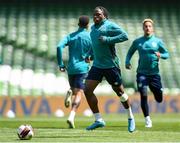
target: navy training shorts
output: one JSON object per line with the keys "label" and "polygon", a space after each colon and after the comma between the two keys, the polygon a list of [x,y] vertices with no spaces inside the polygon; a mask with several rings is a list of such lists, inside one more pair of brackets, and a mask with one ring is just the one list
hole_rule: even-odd
{"label": "navy training shorts", "polygon": [[88,74],[87,80],[95,80],[101,82],[104,76],[105,78],[110,85],[114,86],[118,86],[122,84],[121,71],[120,69],[116,67],[105,69],[103,69],[92,66]]}
{"label": "navy training shorts", "polygon": [[70,87],[75,88],[84,89],[85,87],[85,80],[87,76],[87,73],[83,74],[78,74],[68,75],[68,79],[69,81]]}

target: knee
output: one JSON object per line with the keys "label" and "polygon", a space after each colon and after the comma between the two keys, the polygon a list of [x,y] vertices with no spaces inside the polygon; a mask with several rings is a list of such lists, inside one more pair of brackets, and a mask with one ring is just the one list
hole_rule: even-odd
{"label": "knee", "polygon": [[117,96],[121,97],[124,93],[124,91],[121,87],[117,86],[112,86],[113,89],[117,95]]}
{"label": "knee", "polygon": [[117,94],[120,98],[121,97],[125,94],[123,91],[118,91]]}
{"label": "knee", "polygon": [[163,101],[161,100],[157,100],[158,103],[161,103]]}
{"label": "knee", "polygon": [[128,95],[125,93],[121,95],[120,98],[121,103],[122,102],[126,102],[128,99]]}
{"label": "knee", "polygon": [[72,107],[76,106],[77,108],[80,104],[80,101],[75,101],[73,102],[72,103]]}
{"label": "knee", "polygon": [[155,99],[158,103],[161,103],[163,100],[163,93],[161,91],[157,93],[154,93]]}
{"label": "knee", "polygon": [[163,101],[162,95],[161,97],[157,98],[156,99],[157,102],[160,103]]}
{"label": "knee", "polygon": [[148,93],[147,92],[147,88],[146,87],[138,89],[142,98],[145,97],[147,97]]}
{"label": "knee", "polygon": [[141,102],[141,108],[143,105],[143,107],[148,104],[148,99],[147,95],[143,94],[140,94]]}

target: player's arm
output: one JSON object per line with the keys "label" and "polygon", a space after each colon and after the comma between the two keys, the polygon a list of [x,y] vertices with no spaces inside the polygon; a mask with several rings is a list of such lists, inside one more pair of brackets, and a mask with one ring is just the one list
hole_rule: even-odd
{"label": "player's arm", "polygon": [[130,61],[133,55],[137,49],[136,42],[134,41],[130,47],[126,56],[125,63],[126,70],[127,69],[131,69],[132,67]]}
{"label": "player's arm", "polygon": [[89,63],[92,61],[93,61],[94,57],[93,54],[92,49],[90,49],[87,54],[85,60],[88,64]]}
{"label": "player's arm", "polygon": [[63,72],[65,71],[65,66],[63,62],[62,56],[63,50],[68,43],[68,36],[64,38],[62,38],[64,39],[60,41],[57,47],[57,59],[59,70]]}
{"label": "player's arm", "polygon": [[168,51],[165,46],[164,42],[161,40],[160,40],[158,44],[159,44],[159,52],[154,53],[158,56],[157,57],[164,59],[170,58],[169,57],[169,55]]}
{"label": "player's arm", "polygon": [[100,39],[101,41],[109,44],[113,44],[121,42],[128,40],[128,35],[124,30],[114,23],[112,25],[108,27],[108,31],[107,32],[108,36],[101,36]]}
{"label": "player's arm", "polygon": [[85,61],[86,63],[90,63],[93,59],[93,55],[92,44],[91,38],[90,37],[88,38],[83,42],[86,43],[84,47],[83,45],[84,49],[84,53],[85,51],[84,55],[85,54],[84,58],[85,56]]}

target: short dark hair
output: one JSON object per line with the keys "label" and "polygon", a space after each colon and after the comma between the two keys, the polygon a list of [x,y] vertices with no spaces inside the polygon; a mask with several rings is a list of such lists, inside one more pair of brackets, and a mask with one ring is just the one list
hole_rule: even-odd
{"label": "short dark hair", "polygon": [[79,21],[78,25],[81,27],[82,27],[86,28],[89,23],[89,17],[85,15],[83,15],[79,17]]}
{"label": "short dark hair", "polygon": [[105,7],[101,6],[97,6],[94,10],[95,12],[98,8],[99,9],[103,12],[103,14],[107,20],[108,18],[109,12],[108,11]]}

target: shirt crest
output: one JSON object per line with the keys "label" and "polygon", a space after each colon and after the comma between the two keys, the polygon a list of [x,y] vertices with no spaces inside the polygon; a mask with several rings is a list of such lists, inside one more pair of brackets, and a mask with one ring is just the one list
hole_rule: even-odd
{"label": "shirt crest", "polygon": [[157,43],[156,42],[152,42],[152,46],[155,47],[157,47]]}

